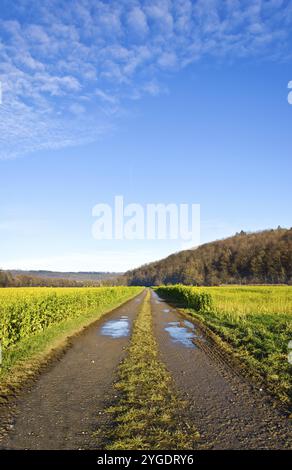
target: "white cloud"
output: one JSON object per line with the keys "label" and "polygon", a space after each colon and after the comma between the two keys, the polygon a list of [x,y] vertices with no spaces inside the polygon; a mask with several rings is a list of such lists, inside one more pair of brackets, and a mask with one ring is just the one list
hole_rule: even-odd
{"label": "white cloud", "polygon": [[177,58],[175,53],[173,52],[165,52],[159,57],[158,62],[159,65],[164,68],[172,68],[176,66],[177,62]]}
{"label": "white cloud", "polygon": [[3,91],[3,103],[0,107],[0,158],[7,158],[43,148],[55,148],[92,141],[109,127],[107,120],[117,112],[118,107],[126,106],[126,100],[134,96],[138,98],[147,93],[155,95],[165,88],[161,80],[161,72],[178,70],[207,56],[215,58],[270,57],[282,59],[291,55],[289,42],[292,17],[292,5],[278,0],[265,1],[257,0],[198,0],[194,2],[187,0],[132,0],[128,2],[97,0],[45,0],[41,2],[28,2],[24,0],[15,0],[12,12],[23,11],[29,6],[30,15],[18,16],[12,13],[10,19],[0,20],[0,73]]}
{"label": "white cloud", "polygon": [[28,41],[33,42],[41,45],[46,44],[44,45],[49,45],[50,43],[50,39],[48,35],[45,31],[43,27],[36,25],[33,24],[28,26],[25,30],[25,36],[30,40]]}
{"label": "white cloud", "polygon": [[129,12],[128,21],[128,22],[131,28],[138,34],[145,35],[148,33],[148,29],[147,18],[145,14],[141,8],[137,6],[136,6]]}
{"label": "white cloud", "polygon": [[111,104],[116,104],[117,102],[117,98],[114,96],[100,89],[96,89],[95,92],[96,96],[97,96],[102,99],[101,100]]}
{"label": "white cloud", "polygon": [[156,96],[162,93],[164,93],[168,90],[164,87],[163,87],[156,82],[156,81],[153,80],[148,82],[144,85],[143,90],[152,96]]}
{"label": "white cloud", "polygon": [[86,110],[85,107],[77,103],[73,103],[69,108],[70,112],[78,116],[79,115],[85,113]]}

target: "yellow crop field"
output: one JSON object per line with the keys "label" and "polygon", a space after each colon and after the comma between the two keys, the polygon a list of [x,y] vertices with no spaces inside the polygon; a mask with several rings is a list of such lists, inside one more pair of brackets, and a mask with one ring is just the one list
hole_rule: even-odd
{"label": "yellow crop field", "polygon": [[0,336],[3,349],[9,348],[21,341],[35,334],[43,331],[51,325],[89,313],[123,301],[141,290],[139,287],[117,287],[64,288],[6,288],[0,289]]}

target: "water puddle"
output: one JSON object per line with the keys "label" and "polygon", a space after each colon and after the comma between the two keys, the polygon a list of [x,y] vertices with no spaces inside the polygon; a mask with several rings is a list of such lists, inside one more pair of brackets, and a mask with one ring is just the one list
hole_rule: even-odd
{"label": "water puddle", "polygon": [[196,337],[194,330],[194,325],[186,320],[180,322],[179,321],[175,322],[169,322],[165,328],[173,342],[182,344],[185,347],[191,349],[195,349],[196,347],[192,340]]}
{"label": "water puddle", "polygon": [[119,318],[120,319],[114,320],[110,320],[103,324],[100,331],[100,334],[105,336],[109,336],[113,338],[116,338],[125,337],[129,335],[130,329],[129,323],[128,316],[124,315]]}
{"label": "water puddle", "polygon": [[184,324],[189,328],[193,330],[195,329],[195,328],[194,324],[187,320],[184,320]]}
{"label": "water puddle", "polygon": [[164,313],[169,313],[170,311],[171,310],[166,308],[164,309],[163,310]]}
{"label": "water puddle", "polygon": [[156,304],[159,304],[164,301],[159,297],[157,293],[152,291],[151,293],[152,297]]}

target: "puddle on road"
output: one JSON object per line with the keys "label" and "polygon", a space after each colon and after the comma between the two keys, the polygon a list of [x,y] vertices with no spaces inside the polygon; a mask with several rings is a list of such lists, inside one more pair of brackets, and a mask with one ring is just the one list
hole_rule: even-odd
{"label": "puddle on road", "polygon": [[110,320],[103,324],[100,330],[100,334],[105,336],[109,336],[113,338],[116,338],[125,337],[129,335],[130,329],[128,316],[121,316],[119,319],[115,320]]}
{"label": "puddle on road", "polygon": [[152,297],[156,304],[159,304],[163,302],[163,300],[159,297],[157,293],[152,291]]}
{"label": "puddle on road", "polygon": [[179,321],[175,322],[169,322],[165,328],[173,342],[182,344],[185,347],[191,349],[195,349],[196,347],[192,340],[196,337],[194,330],[194,325],[186,320],[180,322]]}
{"label": "puddle on road", "polygon": [[193,330],[195,329],[195,328],[194,324],[187,320],[184,320],[184,324],[189,328]]}
{"label": "puddle on road", "polygon": [[163,310],[164,313],[169,313],[170,311],[171,310],[166,308],[164,309]]}

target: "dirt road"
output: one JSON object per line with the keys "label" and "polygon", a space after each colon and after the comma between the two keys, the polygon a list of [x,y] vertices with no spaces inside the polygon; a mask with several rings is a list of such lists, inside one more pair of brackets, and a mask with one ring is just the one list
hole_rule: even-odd
{"label": "dirt road", "polygon": [[190,404],[189,410],[201,436],[200,444],[201,448],[226,449],[269,449],[292,448],[291,420],[289,420],[272,407],[271,401],[261,391],[257,390],[220,361],[216,361],[208,344],[208,340],[202,336],[194,324],[186,320],[181,314],[159,298],[153,291],[151,301],[154,320],[154,332],[158,342],[162,359],[171,373],[177,387]]}
{"label": "dirt road", "polygon": [[[145,294],[143,293],[97,321],[72,340],[72,345],[64,355],[42,374],[32,387],[18,398],[11,414],[10,429],[0,438],[0,449],[87,449],[96,448],[97,442],[92,433],[104,425],[105,416],[103,412],[110,393],[115,393],[111,387],[116,378],[116,371],[119,363],[124,357],[125,349],[129,342],[133,323]],[[165,364],[174,379],[174,385],[182,397],[187,400],[186,412],[189,420],[195,425],[201,435],[197,448],[222,449],[273,449],[292,448],[291,420],[286,419],[281,412],[273,407],[273,401],[265,393],[249,383],[223,362],[210,342],[200,332],[195,323],[188,321],[176,310],[160,299],[153,291],[151,301],[154,334],[157,340],[161,359]]]}
{"label": "dirt road", "polygon": [[146,293],[142,293],[137,297],[129,301],[91,325],[81,334],[72,340],[72,346],[59,361],[51,366],[26,393],[21,395],[15,405],[17,412],[10,423],[10,430],[0,441],[0,449],[70,449],[96,448],[96,442],[91,433],[98,428],[105,398],[115,376],[115,370],[122,359],[131,334],[132,323],[138,312],[141,301]]}

